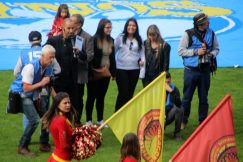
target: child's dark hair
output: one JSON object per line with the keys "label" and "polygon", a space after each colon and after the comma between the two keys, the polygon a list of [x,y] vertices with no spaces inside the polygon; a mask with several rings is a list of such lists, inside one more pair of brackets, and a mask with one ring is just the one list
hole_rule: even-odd
{"label": "child's dark hair", "polygon": [[60,4],[60,6],[59,6],[56,14],[55,19],[58,20],[60,19],[62,10],[65,9],[67,10],[67,17],[65,18],[69,18],[70,16],[69,10],[67,4]]}
{"label": "child's dark hair", "polygon": [[171,76],[170,72],[166,71],[166,78],[171,78]]}
{"label": "child's dark hair", "polygon": [[123,138],[123,140],[120,152],[121,154],[120,161],[122,162],[127,156],[131,156],[138,160],[139,161],[141,160],[140,149],[138,138],[136,134],[132,133],[127,133]]}

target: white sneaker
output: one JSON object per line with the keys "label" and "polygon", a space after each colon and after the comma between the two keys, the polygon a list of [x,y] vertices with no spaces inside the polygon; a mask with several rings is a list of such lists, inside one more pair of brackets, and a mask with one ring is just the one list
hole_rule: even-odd
{"label": "white sneaker", "polygon": [[92,121],[87,121],[86,124],[86,126],[90,126],[93,125]]}
{"label": "white sneaker", "polygon": [[[102,120],[100,121],[99,122],[98,120],[97,125],[101,126],[100,125],[104,124],[104,121]],[[108,125],[104,125],[105,128],[108,128]]]}

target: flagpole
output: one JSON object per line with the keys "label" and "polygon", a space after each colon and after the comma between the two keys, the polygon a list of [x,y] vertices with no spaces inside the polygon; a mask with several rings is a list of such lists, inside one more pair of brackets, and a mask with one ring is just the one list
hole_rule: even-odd
{"label": "flagpole", "polygon": [[162,73],[147,86],[141,90],[138,94],[131,99],[116,112],[101,125],[98,127],[98,130],[100,130],[108,123],[118,114],[122,111],[123,111],[126,106],[133,102],[133,100],[134,100],[140,96],[140,94],[145,93],[145,91],[146,91],[158,81],[156,80],[158,80],[165,75],[165,72]]}
{"label": "flagpole", "polygon": [[[165,119],[165,103],[166,97],[165,98],[166,94],[166,90],[165,79],[163,79],[163,81],[164,83],[162,88],[163,92],[161,100],[163,102],[161,102],[160,113],[160,124],[162,124],[161,126],[163,131],[162,138],[163,139],[164,139],[164,127],[165,123],[164,125]],[[163,141],[162,139],[161,142],[161,148],[162,146],[161,155],[161,159],[162,161],[163,153],[162,155],[163,149]],[[164,113],[161,113],[163,110],[164,112]],[[166,78],[165,76],[164,78]],[[165,75],[165,72],[164,73]]]}

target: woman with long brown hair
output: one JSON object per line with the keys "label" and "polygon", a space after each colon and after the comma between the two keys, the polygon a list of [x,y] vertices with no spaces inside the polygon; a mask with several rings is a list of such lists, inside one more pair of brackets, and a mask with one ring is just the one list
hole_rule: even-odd
{"label": "woman with long brown hair", "polygon": [[110,72],[113,79],[115,78],[116,65],[115,62],[114,41],[112,37],[110,35],[112,28],[112,24],[110,20],[106,19],[101,19],[98,25],[97,30],[94,36],[94,57],[91,63],[90,68],[90,79],[87,85],[87,90],[88,94],[86,104],[86,124],[91,126],[92,122],[92,114],[95,100],[96,101],[97,119],[98,125],[99,125],[103,124],[104,102],[105,96],[109,85],[110,79],[110,77],[106,77],[95,80],[92,77],[92,68],[100,68],[104,67],[108,68]]}
{"label": "woman with long brown hair", "polygon": [[48,111],[43,117],[42,120],[43,125],[43,129],[47,129],[51,132],[54,142],[55,147],[53,152],[49,159],[48,158],[48,162],[67,161],[71,161],[72,157],[71,153],[72,147],[71,139],[72,135],[72,123],[74,116],[75,113],[70,101],[69,95],[65,92],[59,92],[54,98],[51,108]]}

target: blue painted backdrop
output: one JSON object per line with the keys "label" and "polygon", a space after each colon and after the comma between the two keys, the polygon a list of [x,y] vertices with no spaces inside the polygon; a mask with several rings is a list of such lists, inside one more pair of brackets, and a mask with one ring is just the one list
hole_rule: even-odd
{"label": "blue painted backdrop", "polygon": [[[199,12],[206,12],[210,17],[210,27],[216,32],[220,45],[220,53],[218,57],[218,63],[220,67],[224,67],[243,66],[243,41],[241,37],[243,36],[243,30],[242,26],[243,18],[242,2],[239,0],[232,1],[228,0],[200,0],[196,1],[184,0],[167,1],[155,0],[140,0],[118,1],[114,0],[110,1],[104,0],[89,1],[79,0],[69,0],[60,2],[69,4],[71,14],[76,13],[81,13],[85,18],[84,29],[91,34],[95,32],[99,19],[105,17],[111,20],[113,24],[112,36],[115,38],[123,29],[126,20],[131,17],[134,17],[138,20],[140,33],[145,40],[146,32],[148,26],[152,24],[158,25],[162,35],[172,46],[170,68],[177,68],[183,67],[181,58],[177,52],[178,44],[181,36],[185,30],[192,27],[192,17]],[[37,30],[41,32],[43,36],[43,44],[46,40],[46,33],[50,30],[58,5],[59,7],[60,1],[41,0],[2,0],[0,3],[0,70],[13,69],[16,63],[20,50],[24,48],[29,48],[28,37],[28,33],[32,30]]]}

